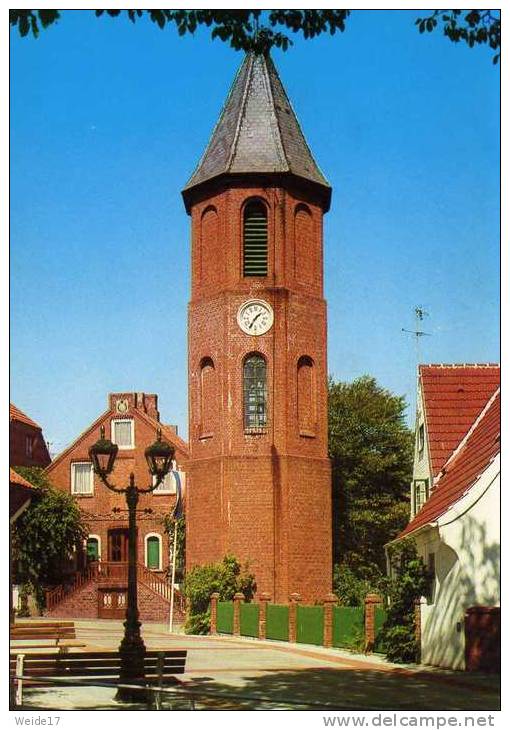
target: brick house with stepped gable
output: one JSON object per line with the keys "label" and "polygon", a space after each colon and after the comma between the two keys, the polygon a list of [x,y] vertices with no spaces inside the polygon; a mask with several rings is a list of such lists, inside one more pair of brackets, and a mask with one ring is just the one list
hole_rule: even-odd
{"label": "brick house with stepped gable", "polygon": [[453,669],[477,668],[496,669],[499,661],[500,547],[500,366],[495,364],[471,364],[467,365],[419,365],[415,450],[411,498],[411,521],[394,542],[409,537],[414,538],[419,554],[431,572],[429,595],[421,601],[421,654],[423,663]]}
{"label": "brick house with stepped gable", "polygon": [[[93,472],[88,450],[99,437],[101,427],[105,426],[105,435],[120,446],[110,482],[119,487],[126,487],[131,471],[139,488],[146,487],[150,478],[144,454],[145,448],[156,440],[158,427],[162,432],[162,438],[175,447],[175,469],[179,472],[183,487],[185,483],[185,467],[188,457],[187,444],[177,435],[176,428],[160,423],[157,395],[142,393],[115,393],[108,396],[108,410],[99,416],[73,443],[54,459],[46,471],[52,485],[73,495],[77,500],[90,534],[82,552],[76,554],[72,574],[61,584],[47,594],[47,615],[54,617],[111,618],[124,618],[126,605],[128,545],[128,525],[125,495],[112,493]],[[144,621],[167,621],[169,616],[170,592],[167,574],[170,558],[170,547],[163,523],[164,517],[172,512],[175,502],[175,477],[171,473],[155,492],[140,496],[137,517],[138,588],[140,617]]]}
{"label": "brick house with stepped gable", "polygon": [[192,253],[188,335],[190,453],[187,504],[187,567],[219,560],[229,552],[248,564],[256,577],[258,592],[268,591],[275,602],[284,602],[297,590],[305,603],[320,600],[332,590],[331,481],[327,434],[327,347],[326,304],[323,294],[323,216],[330,207],[331,187],[316,164],[271,57],[248,52],[240,66],[207,147],[182,194],[191,222]]}
{"label": "brick house with stepped gable", "polygon": [[9,464],[13,467],[21,466],[32,467],[46,467],[50,464],[51,460],[47,446],[43,436],[41,427],[32,419],[11,403],[9,411]]}

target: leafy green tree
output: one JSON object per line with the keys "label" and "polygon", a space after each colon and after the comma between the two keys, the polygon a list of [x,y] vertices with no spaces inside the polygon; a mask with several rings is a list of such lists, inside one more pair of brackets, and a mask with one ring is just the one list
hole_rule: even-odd
{"label": "leafy green tree", "polygon": [[24,591],[33,590],[39,609],[44,606],[44,587],[58,583],[62,580],[61,569],[75,549],[87,537],[88,531],[82,521],[82,517],[76,499],[64,492],[53,488],[43,470],[36,467],[18,467],[16,471],[38,489],[38,495],[33,498],[29,506],[18,519],[13,527],[12,536],[12,547],[13,563],[17,582],[25,586]]}
{"label": "leafy green tree", "polygon": [[[211,36],[228,43],[236,50],[267,52],[274,46],[285,51],[292,44],[292,40],[284,30],[302,34],[305,39],[313,38],[326,32],[334,35],[337,31],[344,32],[351,10],[268,10],[252,9],[243,10],[95,10],[97,17],[106,14],[113,17],[125,14],[133,22],[145,15],[162,29],[169,24],[174,24],[180,35],[195,32],[200,25],[211,28]],[[464,41],[470,46],[488,43],[492,49],[500,49],[500,16],[493,10],[435,10],[430,16],[415,20],[420,32],[432,31],[441,23],[444,35],[454,42]],[[41,28],[46,28],[60,20],[60,10],[10,10],[10,24],[17,27],[21,36],[31,34],[37,38]],[[497,63],[500,54],[495,55],[493,61]]]}
{"label": "leafy green tree", "polygon": [[231,601],[237,591],[243,593],[247,602],[252,599],[256,589],[255,578],[248,570],[247,565],[243,568],[238,560],[234,556],[226,555],[220,563],[208,564],[194,567],[186,576],[184,588],[187,604],[188,617],[185,627],[186,634],[204,634],[210,631],[210,598],[213,593],[218,592],[222,601]]}
{"label": "leafy green tree", "polygon": [[406,402],[404,397],[394,395],[378,385],[373,377],[363,376],[350,383],[329,381],[329,454],[332,460],[333,530],[334,561],[348,567],[355,577],[373,584],[386,572],[384,545],[398,534],[409,519],[409,486],[412,473],[413,435],[405,423]]}
{"label": "leafy green tree", "polygon": [[422,560],[418,557],[415,542],[409,538],[389,547],[388,554],[391,566],[391,577],[388,583],[389,606],[385,622],[382,629],[380,639],[388,660],[393,662],[402,663],[419,661],[420,646],[415,637],[415,601],[428,593],[431,577]]}

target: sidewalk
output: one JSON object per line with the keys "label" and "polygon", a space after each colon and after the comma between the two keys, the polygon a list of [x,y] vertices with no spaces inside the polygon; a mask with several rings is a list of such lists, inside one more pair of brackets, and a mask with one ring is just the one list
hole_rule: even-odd
{"label": "sidewalk", "polygon": [[[274,700],[275,704],[264,703],[257,699],[237,701],[203,699],[198,708],[205,709],[306,709],[306,703],[319,703],[317,708],[355,710],[455,710],[486,711],[499,709],[499,676],[462,673],[414,665],[393,665],[376,655],[358,655],[336,649],[232,637],[170,635],[166,626],[159,624],[143,624],[143,638],[148,649],[184,648],[188,650],[187,671],[182,677],[182,686],[197,691],[203,689],[221,696],[233,693]],[[26,690],[26,700],[34,706],[47,709],[129,709],[112,701],[116,690],[109,688],[84,688],[60,688]],[[122,622],[91,620],[75,621],[77,639],[87,645],[82,651],[117,649],[123,631]],[[305,704],[297,708],[291,702],[298,701]]]}

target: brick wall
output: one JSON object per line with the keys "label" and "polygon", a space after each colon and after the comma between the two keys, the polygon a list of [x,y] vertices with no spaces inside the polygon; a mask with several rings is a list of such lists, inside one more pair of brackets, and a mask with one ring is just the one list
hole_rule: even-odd
{"label": "brick wall", "polygon": [[[187,502],[188,532],[187,553],[188,567],[220,558],[229,551],[249,563],[256,575],[258,591],[267,591],[278,600],[286,600],[290,592],[298,591],[306,602],[315,600],[331,591],[331,536],[330,469],[327,450],[326,304],[323,298],[322,267],[322,209],[309,190],[278,187],[268,182],[267,187],[245,182],[226,187],[213,186],[192,205],[192,296],[189,308],[189,359],[190,459]],[[268,212],[268,277],[242,277],[242,225],[244,204],[253,197],[265,201]],[[256,351],[266,358],[268,422],[266,432],[251,434],[244,433],[242,373],[244,357]],[[275,315],[272,330],[261,336],[245,335],[235,320],[240,304],[251,298],[262,298],[272,306]],[[308,357],[313,371],[307,375],[314,399],[312,418],[300,426],[298,414],[298,361]],[[215,388],[208,382],[208,396],[203,398],[201,366],[205,358],[213,363]]]}
{"label": "brick wall", "polygon": [[[134,472],[136,484],[143,489],[152,482],[144,455],[145,448],[156,440],[157,423],[147,421],[144,415],[159,415],[157,409],[157,396],[140,393],[120,393],[109,395],[109,410],[99,418],[62,454],[48,467],[47,473],[54,487],[71,493],[71,463],[76,462],[89,462],[88,449],[99,437],[100,427],[104,425],[106,437],[111,438],[111,421],[116,418],[128,418],[134,421],[135,449],[119,449],[114,470],[108,481],[118,487],[126,487],[130,472]],[[104,486],[98,477],[94,475],[94,489],[92,495],[75,495],[89,529],[89,534],[100,538],[100,559],[108,561],[108,530],[118,528],[128,528],[125,495],[113,493]],[[146,536],[152,533],[162,536],[162,570],[167,569],[169,560],[169,542],[164,532],[163,517],[172,511],[175,503],[175,496],[171,494],[154,494],[140,495],[137,520],[138,532],[137,550],[139,563],[145,563]],[[179,467],[183,466],[187,459],[187,453],[180,445],[182,440],[176,439],[176,460]],[[121,414],[115,411],[116,400],[127,401],[127,411]],[[145,509],[152,509],[152,514],[143,513]],[[113,508],[120,508],[121,512],[114,513]]]}
{"label": "brick wall", "polygon": [[[45,612],[45,615],[54,618],[84,619],[98,617],[98,584],[92,581],[76,591],[51,610]],[[141,583],[138,583],[138,605],[141,622],[153,622],[164,623],[168,622],[170,606],[168,602]],[[175,605],[174,612],[174,622],[183,622],[184,617]]]}

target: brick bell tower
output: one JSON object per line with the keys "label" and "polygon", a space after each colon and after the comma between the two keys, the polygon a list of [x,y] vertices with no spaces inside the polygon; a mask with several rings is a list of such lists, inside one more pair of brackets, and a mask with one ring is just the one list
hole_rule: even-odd
{"label": "brick bell tower", "polygon": [[189,357],[190,457],[187,502],[187,568],[233,555],[248,563],[256,576],[258,592],[268,591],[273,601],[287,601],[290,593],[299,592],[305,602],[318,600],[331,590],[331,483],[327,444],[326,302],[323,297],[322,217],[330,205],[331,189],[314,160],[270,56],[247,54],[238,72],[203,157],[182,193],[192,224],[192,283],[189,310]]}

